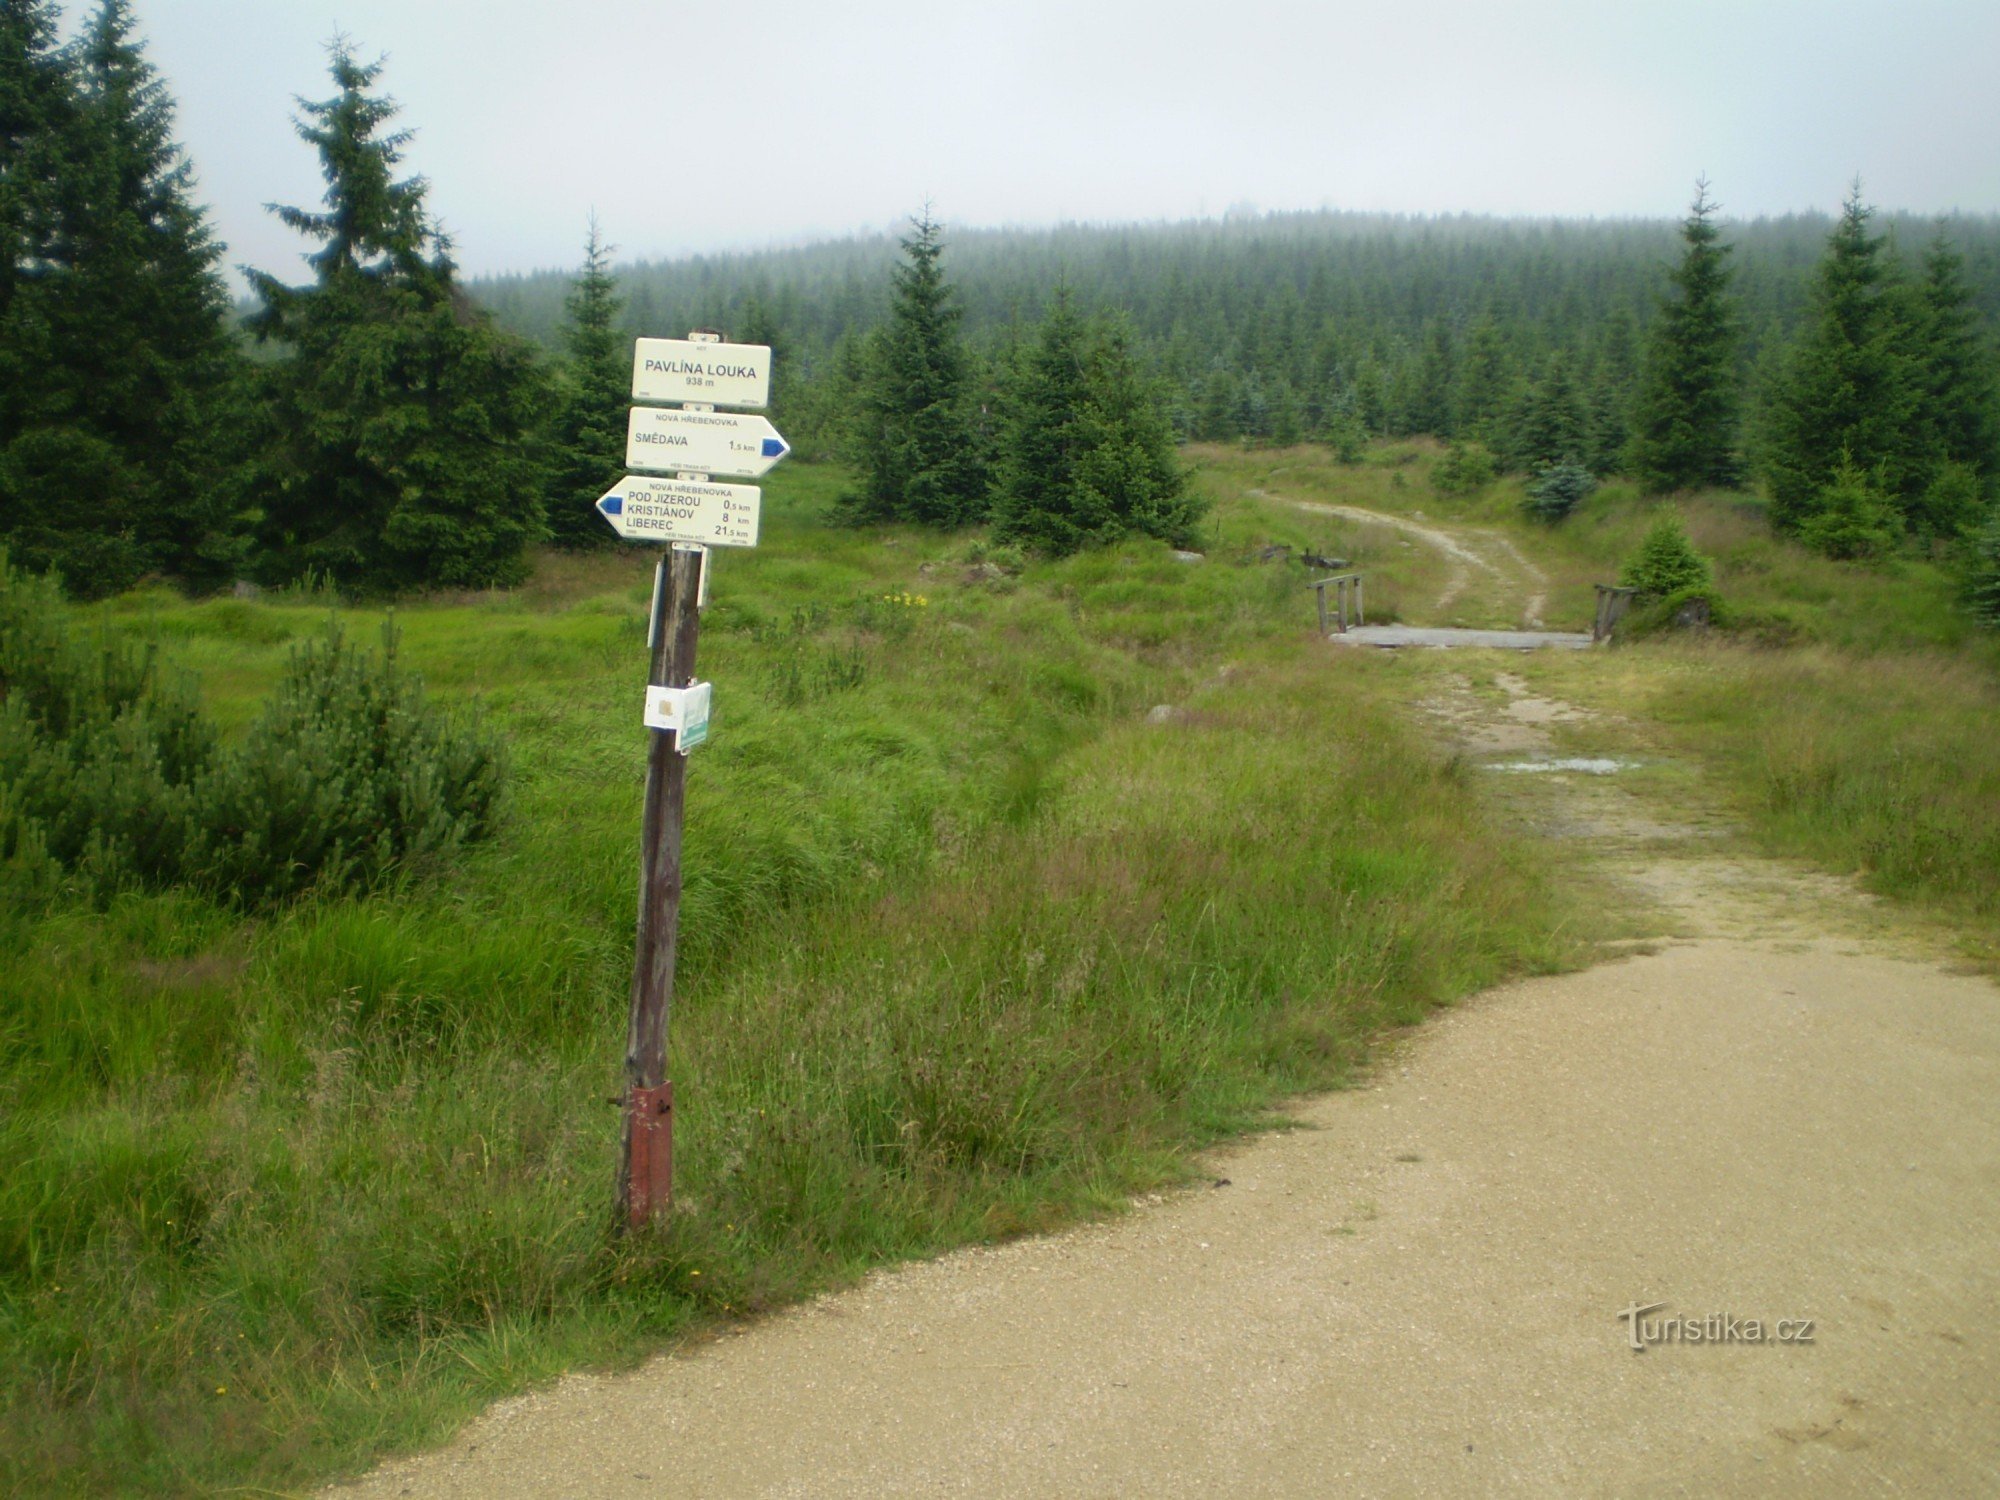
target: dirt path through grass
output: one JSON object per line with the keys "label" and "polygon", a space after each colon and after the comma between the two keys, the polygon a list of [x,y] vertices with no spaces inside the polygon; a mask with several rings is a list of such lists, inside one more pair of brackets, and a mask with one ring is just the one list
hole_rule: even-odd
{"label": "dirt path through grass", "polygon": [[1206,1182],[1084,1231],[960,1253],[897,1271],[623,1377],[577,1377],[493,1410],[445,1451],[384,1468],[346,1496],[546,1496],[1574,1494],[1981,1494],[2000,1490],[2000,988],[1940,966],[1936,941],[1843,882],[1754,856],[1701,778],[1650,750],[1645,726],[1583,704],[1596,655],[1455,652],[1408,658],[1414,709],[1519,818],[1565,846],[1627,932],[1596,969],[1489,991],[1392,1047],[1365,1087],[1301,1103],[1298,1126],[1214,1156]]}
{"label": "dirt path through grass", "polygon": [[1309,513],[1332,516],[1366,525],[1392,528],[1415,537],[1442,553],[1452,565],[1446,585],[1431,606],[1439,624],[1448,623],[1450,609],[1471,590],[1476,575],[1485,575],[1483,592],[1506,596],[1510,609],[1513,596],[1521,596],[1520,624],[1529,629],[1541,629],[1547,594],[1547,575],[1499,533],[1461,526],[1449,530],[1391,513],[1353,506],[1287,499],[1256,488],[1249,493],[1260,498],[1279,499]]}

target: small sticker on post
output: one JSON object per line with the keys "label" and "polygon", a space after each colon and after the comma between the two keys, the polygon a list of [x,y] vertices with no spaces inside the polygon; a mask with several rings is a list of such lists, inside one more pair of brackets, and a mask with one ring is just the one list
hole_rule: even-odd
{"label": "small sticker on post", "polygon": [[648,686],[644,720],[648,728],[674,733],[676,751],[686,754],[707,740],[713,686],[707,682],[697,681],[684,688]]}

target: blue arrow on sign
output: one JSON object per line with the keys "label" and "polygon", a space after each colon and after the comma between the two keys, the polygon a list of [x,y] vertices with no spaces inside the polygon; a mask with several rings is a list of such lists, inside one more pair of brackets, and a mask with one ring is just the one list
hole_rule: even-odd
{"label": "blue arrow on sign", "polygon": [[780,458],[788,451],[787,446],[781,438],[771,437],[762,440],[762,447],[761,456],[768,458]]}
{"label": "blue arrow on sign", "polygon": [[602,496],[596,505],[606,517],[621,515],[623,508],[623,496],[613,493]]}

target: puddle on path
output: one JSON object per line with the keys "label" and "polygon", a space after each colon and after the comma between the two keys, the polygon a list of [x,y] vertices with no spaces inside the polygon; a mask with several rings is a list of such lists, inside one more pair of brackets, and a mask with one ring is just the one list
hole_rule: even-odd
{"label": "puddle on path", "polygon": [[1620,771],[1638,767],[1641,763],[1637,761],[1612,758],[1573,757],[1568,758],[1489,763],[1482,768],[1491,771],[1521,773],[1571,772],[1594,775],[1610,775]]}

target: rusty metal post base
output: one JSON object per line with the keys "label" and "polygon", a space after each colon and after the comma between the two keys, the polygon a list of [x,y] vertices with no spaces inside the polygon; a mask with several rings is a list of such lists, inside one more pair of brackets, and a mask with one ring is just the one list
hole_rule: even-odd
{"label": "rusty metal post base", "polygon": [[672,1206],[673,1086],[669,1080],[655,1087],[631,1087],[625,1109],[627,1176],[627,1226],[637,1230]]}

